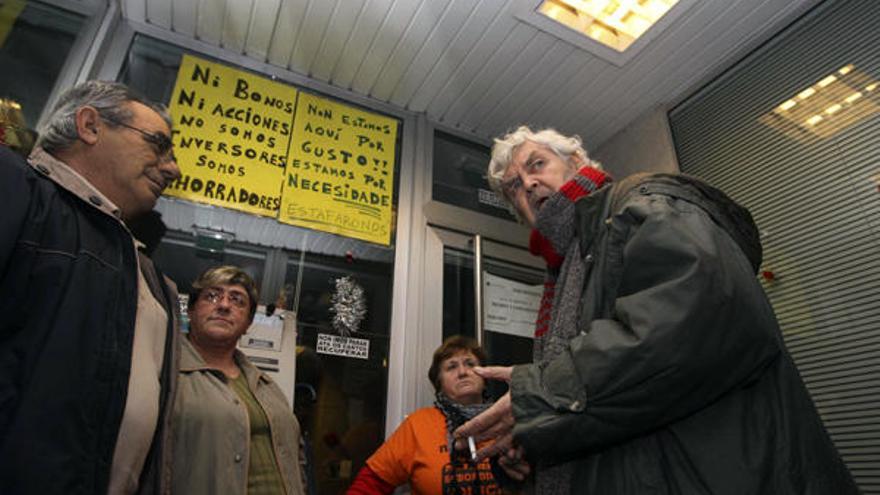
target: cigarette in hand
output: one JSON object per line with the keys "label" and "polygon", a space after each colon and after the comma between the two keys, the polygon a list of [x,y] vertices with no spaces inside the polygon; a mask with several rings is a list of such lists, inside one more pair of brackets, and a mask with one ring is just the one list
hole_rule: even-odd
{"label": "cigarette in hand", "polygon": [[476,461],[477,456],[477,452],[475,443],[474,438],[473,436],[469,436],[467,439],[468,445],[470,451],[471,459],[472,461]]}

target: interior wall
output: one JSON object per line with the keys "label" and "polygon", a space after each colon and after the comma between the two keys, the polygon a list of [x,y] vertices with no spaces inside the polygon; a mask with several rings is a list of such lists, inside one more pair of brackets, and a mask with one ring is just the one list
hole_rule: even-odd
{"label": "interior wall", "polygon": [[680,171],[675,152],[668,121],[666,108],[657,107],[644,114],[602,144],[595,150],[587,150],[592,159],[598,160],[611,175],[619,179],[638,172],[661,172],[674,173]]}

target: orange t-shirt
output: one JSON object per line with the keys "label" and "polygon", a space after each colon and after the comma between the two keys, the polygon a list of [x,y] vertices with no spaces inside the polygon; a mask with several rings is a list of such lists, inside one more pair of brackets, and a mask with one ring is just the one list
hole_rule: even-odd
{"label": "orange t-shirt", "polygon": [[392,485],[397,486],[409,482],[414,495],[437,495],[453,493],[463,493],[469,495],[493,495],[502,493],[492,475],[489,459],[485,459],[476,466],[464,461],[451,463],[447,442],[447,429],[443,413],[434,406],[420,409],[409,415],[392,435],[367,461],[367,465],[383,480]]}

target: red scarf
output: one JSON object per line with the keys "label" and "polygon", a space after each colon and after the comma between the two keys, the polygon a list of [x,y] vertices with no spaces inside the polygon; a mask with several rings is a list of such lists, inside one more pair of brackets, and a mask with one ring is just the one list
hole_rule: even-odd
{"label": "red scarf", "polygon": [[[544,229],[552,230],[552,226],[542,225],[540,218],[530,236],[529,249],[532,254],[543,257],[547,263],[548,271],[548,277],[544,284],[544,289],[536,323],[535,337],[540,337],[548,331],[551,317],[552,304],[555,296],[556,274],[564,260],[565,250],[572,238],[553,239],[553,234]],[[556,204],[560,200],[566,200],[572,204],[603,186],[606,182],[610,182],[610,177],[600,170],[586,166],[578,170],[577,174],[559,189]],[[555,216],[553,215],[541,215],[542,219]],[[549,198],[544,207],[551,206],[551,202]],[[564,221],[574,222],[573,217]],[[543,229],[545,234],[540,233]]]}

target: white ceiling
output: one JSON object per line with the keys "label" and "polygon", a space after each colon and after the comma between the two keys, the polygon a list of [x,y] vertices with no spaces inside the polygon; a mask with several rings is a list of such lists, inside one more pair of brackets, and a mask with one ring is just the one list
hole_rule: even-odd
{"label": "white ceiling", "polygon": [[446,127],[488,139],[518,124],[547,125],[582,136],[588,149],[593,149],[645,112],[677,102],[798,17],[820,0],[698,0],[681,2],[670,14],[681,11],[645,48],[620,67],[518,19],[516,15],[537,5],[539,0],[120,0],[125,17],[167,29],[410,111],[427,114],[429,119]]}

